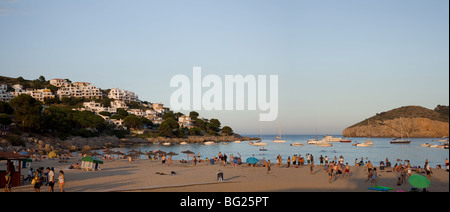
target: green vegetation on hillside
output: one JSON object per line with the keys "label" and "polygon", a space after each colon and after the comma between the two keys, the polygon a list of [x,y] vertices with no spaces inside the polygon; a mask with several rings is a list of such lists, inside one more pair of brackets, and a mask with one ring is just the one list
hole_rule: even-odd
{"label": "green vegetation on hillside", "polygon": [[372,124],[377,123],[381,123],[384,121],[399,118],[427,118],[433,120],[445,122],[449,122],[449,113],[448,106],[444,106],[438,105],[435,110],[431,110],[420,106],[405,106],[384,112],[378,113],[374,116],[364,120],[350,127],[360,126],[364,126],[368,124],[369,121]]}

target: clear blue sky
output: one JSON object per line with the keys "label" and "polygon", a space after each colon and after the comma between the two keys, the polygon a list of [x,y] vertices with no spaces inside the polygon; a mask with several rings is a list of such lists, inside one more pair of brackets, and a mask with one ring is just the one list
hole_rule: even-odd
{"label": "clear blue sky", "polygon": [[203,75],[212,74],[223,76],[227,74],[279,74],[279,113],[277,121],[265,123],[258,122],[259,111],[199,111],[202,116],[220,119],[223,125],[231,125],[236,132],[241,134],[258,133],[261,125],[264,134],[276,133],[280,124],[285,134],[339,134],[346,127],[378,113],[406,105],[420,105],[432,109],[438,104],[449,105],[449,0],[345,0],[341,1],[267,0],[113,0],[0,0],[0,75],[35,79],[42,75],[48,78],[68,78],[74,81],[88,81],[103,89],[116,87],[135,91],[144,101],[169,103],[170,96],[175,89],[169,87],[170,78],[177,74],[184,74],[192,78],[192,66],[201,66]]}

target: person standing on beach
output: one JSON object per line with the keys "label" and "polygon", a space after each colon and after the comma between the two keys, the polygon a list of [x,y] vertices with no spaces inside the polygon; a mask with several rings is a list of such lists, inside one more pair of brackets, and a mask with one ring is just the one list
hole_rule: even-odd
{"label": "person standing on beach", "polygon": [[329,181],[329,185],[330,184],[333,178],[333,172],[334,168],[332,164],[330,163],[329,167],[328,168]]}
{"label": "person standing on beach", "polygon": [[278,154],[277,159],[277,167],[280,167],[282,162],[282,158],[281,158],[280,154]]}
{"label": "person standing on beach", "polygon": [[290,156],[288,156],[287,161],[287,168],[291,167],[290,166],[290,161],[291,163]]}
{"label": "person standing on beach", "polygon": [[265,160],[265,165],[267,168],[266,174],[270,174],[269,173],[271,170],[270,166],[271,166],[270,160],[266,161]]}
{"label": "person standing on beach", "polygon": [[64,192],[65,178],[64,173],[61,169],[59,172],[58,183],[59,181],[59,188],[61,192]]}
{"label": "person standing on beach", "polygon": [[11,192],[12,182],[11,172],[9,170],[6,172],[5,179],[6,184],[5,182],[5,184],[4,191],[7,192]]}
{"label": "person standing on beach", "polygon": [[54,188],[55,176],[54,171],[48,167],[47,166],[48,180],[49,192],[54,192]]}
{"label": "person standing on beach", "polygon": [[374,168],[373,169],[371,172],[372,172],[372,179],[371,184],[372,182],[372,187],[373,187],[377,186],[378,176],[378,174],[376,170],[378,169]]}
{"label": "person standing on beach", "polygon": [[310,155],[308,152],[306,156],[307,164],[310,164]]}
{"label": "person standing on beach", "polygon": [[172,166],[172,157],[170,154],[167,160],[168,162],[168,166]]}
{"label": "person standing on beach", "polygon": [[347,162],[345,166],[345,171],[344,172],[346,176],[347,179],[351,178],[350,177],[350,167]]}
{"label": "person standing on beach", "polygon": [[425,170],[428,180],[432,181],[431,180],[431,177],[432,171],[431,167],[428,163],[428,161],[425,166]]}
{"label": "person standing on beach", "polygon": [[324,159],[322,155],[320,155],[319,159],[320,165],[323,165],[323,161]]}

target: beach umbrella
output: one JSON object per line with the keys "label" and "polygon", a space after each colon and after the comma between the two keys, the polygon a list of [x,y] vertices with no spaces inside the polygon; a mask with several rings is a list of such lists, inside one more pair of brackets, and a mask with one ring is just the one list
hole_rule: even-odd
{"label": "beach umbrella", "polygon": [[180,154],[170,151],[172,152],[170,152],[165,155],[172,155],[170,156],[178,155]]}
{"label": "beach umbrella", "polygon": [[250,164],[254,164],[258,163],[259,160],[258,159],[254,157],[249,157],[251,158],[247,158],[246,162]]}
{"label": "beach umbrella", "polygon": [[425,176],[419,175],[415,174],[417,175],[412,175],[408,180],[410,184],[414,187],[419,188],[426,188],[430,186],[430,182]]}
{"label": "beach umbrella", "polygon": [[166,154],[166,152],[160,150],[157,150],[153,151],[153,153],[161,155],[162,154]]}
{"label": "beach umbrella", "polygon": [[189,150],[185,150],[187,151],[183,151],[180,153],[187,154],[187,160],[189,163],[189,154],[195,154],[195,153]]}

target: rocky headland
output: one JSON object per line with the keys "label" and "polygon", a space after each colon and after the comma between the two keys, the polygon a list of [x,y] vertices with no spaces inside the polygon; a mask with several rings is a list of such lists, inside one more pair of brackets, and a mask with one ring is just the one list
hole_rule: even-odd
{"label": "rocky headland", "polygon": [[448,106],[439,106],[432,110],[419,106],[406,106],[398,108],[385,112],[379,113],[374,116],[364,120],[343,130],[343,136],[348,137],[368,137],[369,135],[372,137],[411,137],[409,138],[418,137],[432,137],[436,138],[438,137],[449,136],[449,123]]}

